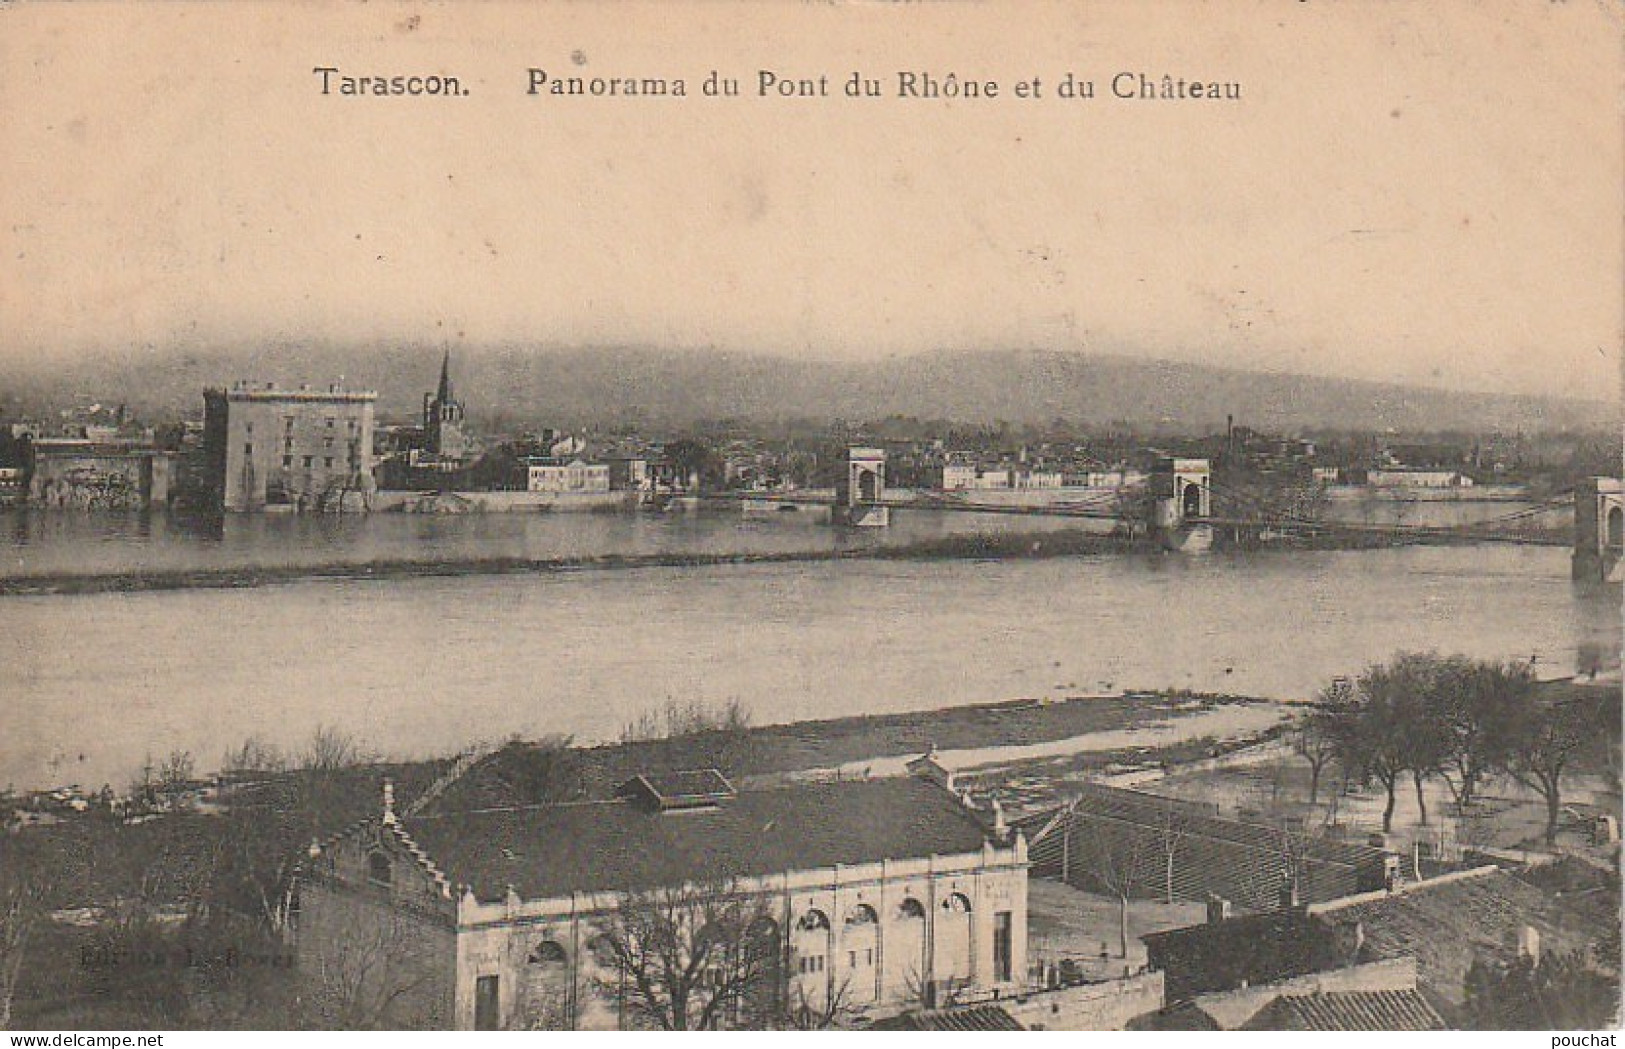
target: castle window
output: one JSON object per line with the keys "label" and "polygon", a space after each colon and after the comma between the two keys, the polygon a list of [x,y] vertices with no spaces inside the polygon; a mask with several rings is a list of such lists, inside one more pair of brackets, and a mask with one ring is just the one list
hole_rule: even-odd
{"label": "castle window", "polygon": [[324,458],[324,467],[329,469],[333,467],[334,459],[331,455]]}
{"label": "castle window", "polygon": [[368,858],[368,880],[373,884],[386,886],[391,883],[392,869],[388,854],[381,852],[371,852]]}
{"label": "castle window", "polygon": [[303,467],[306,469],[310,469],[313,465],[314,457],[309,455],[303,456]]}
{"label": "castle window", "polygon": [[250,442],[244,444],[244,457],[251,457],[253,453],[253,444]]}
{"label": "castle window", "polygon": [[282,458],[282,466],[285,468],[291,468],[293,465],[293,457],[290,455],[284,455]]}

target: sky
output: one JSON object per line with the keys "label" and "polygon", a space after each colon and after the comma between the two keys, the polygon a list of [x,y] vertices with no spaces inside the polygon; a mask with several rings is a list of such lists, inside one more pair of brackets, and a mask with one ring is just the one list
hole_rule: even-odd
{"label": "sky", "polygon": [[[1226,3],[640,3],[61,4],[0,4],[0,259],[0,364],[132,351],[155,362],[217,346],[310,340],[365,347],[395,342],[728,349],[862,360],[943,348],[1075,350],[1491,391],[1619,399],[1625,319],[1621,8],[1592,0],[1428,4]],[[362,75],[455,74],[469,91],[456,99],[323,96],[316,66]],[[531,67],[556,76],[683,78],[689,98],[559,98],[526,94]],[[1241,84],[1240,101],[1115,100],[1109,84],[1121,71]],[[999,82],[999,99],[899,99],[900,71]],[[829,78],[831,98],[755,98],[758,73]],[[880,80],[885,98],[846,99],[840,88],[854,70]],[[705,98],[699,89],[712,69],[740,80],[740,98]],[[1092,101],[1056,97],[1066,73],[1095,84]],[[1040,98],[1015,98],[1014,83],[1037,76]]]}

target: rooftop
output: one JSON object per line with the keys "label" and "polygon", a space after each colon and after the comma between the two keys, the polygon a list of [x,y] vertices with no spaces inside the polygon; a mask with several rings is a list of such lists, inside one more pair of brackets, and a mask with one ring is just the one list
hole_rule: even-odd
{"label": "rooftop", "polygon": [[[469,884],[479,899],[498,900],[511,884],[523,899],[554,898],[576,892],[605,892],[715,878],[748,876],[979,851],[988,837],[981,820],[941,787],[911,778],[792,785],[743,791],[715,805],[666,811],[621,799],[458,812],[402,818],[401,825],[454,884]],[[682,776],[660,780],[668,787],[692,782]]]}
{"label": "rooftop", "polygon": [[[1560,894],[1548,892],[1498,868],[1484,868],[1413,884],[1390,895],[1369,894],[1310,908],[1321,920],[1344,924],[1358,922],[1364,931],[1366,948],[1379,958],[1413,955],[1417,958],[1419,987],[1455,1006],[1464,1001],[1464,978],[1475,957],[1505,957],[1522,926],[1531,926],[1541,935],[1541,953],[1581,950],[1609,930],[1594,921],[1590,908],[1576,907]],[[1615,896],[1612,913],[1617,914],[1618,900]]]}
{"label": "rooftop", "polygon": [[1142,935],[1152,965],[1165,972],[1167,1001],[1174,1003],[1205,993],[1268,984],[1349,964],[1358,960],[1353,945],[1342,941],[1333,925],[1317,921],[1298,908],[1229,918],[1222,921]]}
{"label": "rooftop", "polygon": [[1307,995],[1285,995],[1277,998],[1242,1025],[1242,1030],[1305,1031],[1429,1031],[1447,1029],[1444,1021],[1417,990],[1382,990],[1376,991],[1321,992]]}

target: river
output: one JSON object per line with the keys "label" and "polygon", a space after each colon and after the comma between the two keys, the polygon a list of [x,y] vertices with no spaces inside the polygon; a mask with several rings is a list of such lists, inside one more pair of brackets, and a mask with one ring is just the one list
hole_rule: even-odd
{"label": "river", "polygon": [[[21,786],[125,784],[144,758],[186,748],[205,769],[249,735],[294,747],[320,723],[339,727],[391,757],[444,753],[474,741],[567,732],[582,741],[613,739],[627,722],[668,699],[717,703],[738,699],[763,723],[1129,688],[1186,688],[1293,699],[1401,649],[1434,649],[1500,659],[1536,659],[1543,673],[1572,672],[1581,645],[1619,650],[1620,590],[1572,585],[1565,549],[1486,545],[1339,552],[1071,557],[1005,561],[846,561],[373,580],[315,580],[260,587],[0,598],[0,690],[7,721],[0,747],[0,782]],[[729,515],[409,519],[396,523],[245,519],[236,539],[145,538],[64,515],[47,523],[74,535],[15,542],[5,550],[23,572],[160,564],[183,567],[285,558],[335,559],[326,541],[348,559],[363,547],[381,557],[433,543],[442,556],[517,549],[526,556],[579,556],[618,542],[624,551],[828,548],[832,544],[891,542],[970,527],[964,520],[906,513],[888,534],[854,536],[818,526],[808,513],[752,521]],[[1030,529],[1047,523],[1010,518],[977,526]],[[83,533],[102,527],[101,545]]]}

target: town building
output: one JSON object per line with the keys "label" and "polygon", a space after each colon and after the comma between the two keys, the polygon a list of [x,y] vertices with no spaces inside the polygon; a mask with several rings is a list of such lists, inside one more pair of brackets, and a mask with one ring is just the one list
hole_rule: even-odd
{"label": "town building", "polygon": [[548,457],[525,460],[527,482],[525,490],[533,492],[572,493],[597,493],[611,491],[611,468],[609,464],[588,463],[576,457],[566,460]]}
{"label": "town building", "polygon": [[1376,489],[1440,489],[1472,487],[1474,482],[1471,477],[1459,471],[1446,469],[1388,468],[1367,470],[1364,481],[1368,487]]}
{"label": "town building", "polygon": [[[1206,924],[1143,935],[1151,967],[1164,975],[1166,1008],[1143,1027],[1207,1025],[1214,1029],[1432,1029],[1463,1020],[1468,974],[1474,963],[1506,965],[1521,959],[1538,966],[1543,953],[1593,955],[1598,944],[1618,929],[1618,891],[1605,891],[1607,876],[1592,877],[1600,888],[1567,893],[1550,891],[1527,880],[1540,875],[1483,866],[1369,893],[1233,917],[1221,901],[1211,901]],[[1618,957],[1596,959],[1617,981]]]}
{"label": "town building", "polygon": [[204,479],[209,505],[224,511],[255,511],[276,508],[304,511],[344,511],[367,509],[374,487],[371,470],[375,393],[332,386],[320,391],[303,386],[295,390],[237,382],[228,390],[206,390],[203,444]]}
{"label": "town building", "polygon": [[[1014,994],[1026,983],[1026,856],[1024,839],[943,786],[919,777],[735,788],[713,770],[637,775],[608,798],[463,811],[433,806],[415,814],[395,812],[387,788],[384,811],[314,850],[304,872],[297,927],[299,964],[308,980],[370,961],[374,979],[399,981],[394,1025],[489,1029],[539,1026],[598,1029],[637,1025],[619,989],[634,978],[605,946],[618,922],[632,923],[636,891],[688,887],[699,895],[741,892],[762,905],[750,934],[772,962],[747,995],[782,1023],[811,1008],[866,1018]],[[755,1027],[731,1011],[719,1022]]]}

